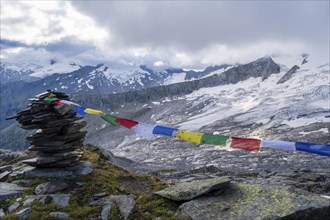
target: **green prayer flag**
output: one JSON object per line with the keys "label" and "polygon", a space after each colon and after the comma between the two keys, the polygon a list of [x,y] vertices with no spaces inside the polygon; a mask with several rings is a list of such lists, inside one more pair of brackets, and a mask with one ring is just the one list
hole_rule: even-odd
{"label": "green prayer flag", "polygon": [[203,134],[201,142],[201,144],[206,144],[221,145],[225,146],[226,144],[226,142],[228,138],[227,136],[219,135]]}
{"label": "green prayer flag", "polygon": [[113,126],[117,126],[115,125],[119,124],[114,121],[118,118],[117,117],[110,115],[104,115],[106,116],[101,116],[102,120],[103,119],[109,123]]}
{"label": "green prayer flag", "polygon": [[50,104],[58,100],[58,98],[52,97],[47,97],[42,100],[48,104]]}

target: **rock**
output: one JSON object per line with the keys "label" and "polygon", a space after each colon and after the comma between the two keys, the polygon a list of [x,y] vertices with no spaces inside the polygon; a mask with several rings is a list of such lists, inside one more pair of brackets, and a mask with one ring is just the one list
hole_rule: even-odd
{"label": "rock", "polygon": [[96,199],[99,198],[103,197],[107,194],[103,192],[104,193],[100,193],[92,195],[92,197]]}
{"label": "rock", "polygon": [[92,164],[91,162],[87,161],[80,161],[75,167],[69,168],[67,169],[75,171],[73,172],[74,176],[84,176],[89,174],[93,171]]}
{"label": "rock", "polygon": [[71,194],[53,194],[49,195],[54,199],[52,201],[57,205],[63,207],[69,205],[69,200],[71,196]]}
{"label": "rock", "polygon": [[27,206],[31,204],[31,203],[35,201],[35,198],[29,198],[25,200],[23,204],[23,206]]}
{"label": "rock", "polygon": [[5,214],[2,208],[0,208],[0,218],[4,217],[5,215]]}
{"label": "rock", "polygon": [[20,205],[18,202],[16,202],[14,203],[8,207],[8,212],[10,213],[17,209]]}
{"label": "rock", "polygon": [[4,178],[12,172],[10,171],[5,171],[1,173],[0,174],[0,180]]}
{"label": "rock", "polygon": [[69,214],[65,212],[51,212],[49,215],[49,217],[60,219],[64,219],[69,217]]}
{"label": "rock", "polygon": [[230,182],[230,178],[229,180],[228,177],[218,177],[216,178],[208,179],[192,181],[193,182],[185,182],[176,184],[160,191],[155,192],[155,194],[159,195],[166,198],[177,201],[185,201],[193,199],[196,197],[206,194],[212,191],[217,191],[222,189],[225,190]]}
{"label": "rock", "polygon": [[62,180],[59,180],[55,181],[43,183],[39,185],[35,188],[35,192],[37,195],[53,193],[57,191],[63,190],[63,189],[67,188],[67,184]]}
{"label": "rock", "polygon": [[18,219],[22,220],[26,219],[28,215],[31,211],[31,208],[26,208],[22,210],[16,213],[16,215],[20,218]]}
{"label": "rock", "polygon": [[112,204],[113,203],[109,203],[105,205],[102,207],[101,215],[101,219],[104,220],[108,220],[109,215],[111,210]]}
{"label": "rock", "polygon": [[289,71],[278,80],[277,84],[280,84],[285,82],[290,79],[297,70],[301,68],[300,67],[296,65],[294,65]]}
{"label": "rock", "polygon": [[19,195],[23,193],[19,192],[26,189],[26,188],[21,187],[15,184],[11,183],[0,182],[0,201],[2,201],[12,197],[18,196]]}
{"label": "rock", "polygon": [[[326,219],[327,213],[324,209],[329,211],[330,207],[328,200],[314,194],[304,194],[300,191],[294,191],[287,189],[278,189],[263,185],[243,184],[230,184],[225,192],[219,196],[215,196],[211,197],[203,196],[191,201],[182,204],[179,208],[175,216],[180,219],[185,218],[198,219],[257,219],[275,219],[279,218],[284,219],[314,219],[310,211],[311,210],[323,210],[323,214],[319,214],[320,219]],[[307,218],[287,218],[290,216],[300,214]]]}
{"label": "rock", "polygon": [[134,197],[133,195],[112,195],[114,196],[110,196],[110,200],[114,202],[118,208],[121,216],[122,216],[124,220],[125,220],[129,217],[133,210],[135,206],[135,202]]}

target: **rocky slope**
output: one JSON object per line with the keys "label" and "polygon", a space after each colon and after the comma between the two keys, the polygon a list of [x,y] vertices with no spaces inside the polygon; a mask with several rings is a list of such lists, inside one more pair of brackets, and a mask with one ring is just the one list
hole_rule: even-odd
{"label": "rocky slope", "polygon": [[[92,169],[81,168],[79,176],[73,176],[69,172],[41,170],[36,172],[28,166],[21,163],[21,157],[29,157],[31,153],[12,155],[0,154],[5,159],[0,162],[0,218],[5,219],[105,219],[215,219],[326,219],[330,217],[330,208],[329,197],[319,195],[326,190],[318,188],[320,191],[312,193],[311,188],[298,189],[294,185],[290,188],[281,186],[277,187],[271,184],[258,184],[247,181],[258,177],[253,173],[224,173],[220,170],[211,166],[180,175],[170,170],[161,170],[158,174],[173,176],[165,182],[154,176],[134,174],[126,171],[121,168],[109,163],[105,155],[94,148],[85,147],[81,149],[85,162],[92,165]],[[329,188],[329,172],[318,173],[305,171],[305,174],[293,173],[285,177],[298,179],[300,183],[309,186],[313,183],[327,183]],[[275,175],[265,173],[261,178],[265,180]],[[121,159],[112,155],[112,160]]]}

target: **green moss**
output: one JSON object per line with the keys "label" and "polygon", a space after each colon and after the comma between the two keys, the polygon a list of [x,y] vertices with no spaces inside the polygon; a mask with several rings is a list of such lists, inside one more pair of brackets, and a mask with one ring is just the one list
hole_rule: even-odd
{"label": "green moss", "polygon": [[177,172],[177,170],[173,169],[162,169],[164,170],[159,170],[156,172],[163,173],[170,173]]}
{"label": "green moss", "polygon": [[[93,195],[99,193],[103,192],[109,195],[130,194],[135,195],[136,201],[136,206],[130,219],[154,219],[158,217],[162,219],[172,219],[174,214],[180,204],[153,195],[153,192],[166,188],[167,184],[163,182],[158,178],[144,174],[137,174],[131,173],[108,162],[108,160],[101,155],[98,149],[85,147],[79,150],[83,153],[82,159],[93,163],[93,171],[90,175],[67,180],[68,189],[55,193],[70,193],[71,190],[77,188],[76,182],[83,182],[86,184],[79,188],[79,192],[71,196],[68,207],[58,207],[53,203],[49,202],[44,205],[40,205],[39,201],[35,201],[29,206],[32,210],[27,219],[30,220],[36,220],[51,219],[49,213],[57,211],[67,212],[70,216],[69,219],[81,219],[98,218],[102,210],[102,206],[97,206],[89,207],[88,204]],[[21,179],[28,179],[33,180],[27,185],[21,185],[26,187],[30,187],[21,197],[28,195],[34,195],[34,190],[37,185],[49,181],[56,180],[53,178],[42,178],[22,176],[20,177],[11,177],[7,180],[10,182]],[[119,219],[119,211],[114,205],[111,210],[109,219]],[[17,199],[15,198],[0,202],[0,206],[6,209]],[[5,219],[15,219],[15,215],[6,215]]]}

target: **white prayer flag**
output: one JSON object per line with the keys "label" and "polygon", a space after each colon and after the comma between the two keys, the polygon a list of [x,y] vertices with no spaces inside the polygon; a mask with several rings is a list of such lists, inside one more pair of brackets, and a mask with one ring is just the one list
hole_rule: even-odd
{"label": "white prayer flag", "polygon": [[262,140],[261,143],[261,148],[268,148],[284,150],[289,150],[293,151],[296,150],[295,143],[295,142],[278,141],[264,140]]}

